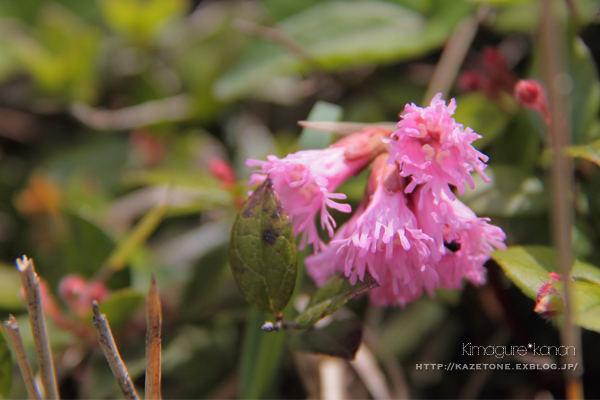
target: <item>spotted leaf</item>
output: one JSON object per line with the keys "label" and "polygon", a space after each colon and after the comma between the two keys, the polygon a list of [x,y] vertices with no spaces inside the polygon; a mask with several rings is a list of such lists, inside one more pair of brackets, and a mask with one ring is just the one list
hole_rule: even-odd
{"label": "spotted leaf", "polygon": [[230,265],[237,285],[247,302],[260,311],[270,314],[277,315],[281,313],[291,298],[295,285],[297,270],[297,251],[290,221],[274,189],[271,181],[268,179],[259,186],[245,202],[236,219],[231,234],[229,254]]}

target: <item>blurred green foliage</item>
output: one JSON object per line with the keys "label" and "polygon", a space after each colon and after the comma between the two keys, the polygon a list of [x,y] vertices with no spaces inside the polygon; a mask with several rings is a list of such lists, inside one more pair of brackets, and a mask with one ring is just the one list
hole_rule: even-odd
{"label": "blurred green foliage", "polygon": [[[68,273],[103,282],[111,293],[99,306],[109,317],[121,352],[139,388],[143,386],[145,325],[141,308],[152,272],[156,276],[164,307],[164,398],[301,398],[319,394],[315,366],[293,348],[322,353],[322,343],[349,343],[358,320],[366,327],[363,338],[398,398],[403,393],[397,382],[405,381],[412,398],[458,397],[475,387],[466,375],[417,373],[414,363],[460,361],[460,343],[488,344],[487,339],[507,336],[506,344],[558,343],[557,331],[534,313],[532,300],[555,260],[551,248],[515,246],[495,257],[508,276],[527,296],[518,291],[492,263],[488,264],[490,285],[417,301],[404,309],[376,309],[364,297],[336,302],[331,291],[323,298],[338,310],[327,326],[314,328],[303,338],[287,332],[264,333],[259,329],[269,317],[251,309],[237,289],[225,255],[230,229],[247,193],[248,168],[244,160],[327,146],[336,135],[298,127],[297,120],[394,122],[407,102],[420,104],[443,49],[460,24],[476,15],[483,16],[458,78],[445,98],[457,98],[456,120],[483,135],[474,145],[489,156],[490,185],[475,177],[476,187],[461,198],[468,206],[506,231],[508,245],[550,245],[549,137],[540,115],[518,107],[509,89],[494,97],[484,90],[468,90],[462,79],[470,70],[493,82],[493,71],[482,67],[482,55],[489,46],[499,50],[507,62],[498,66],[515,79],[543,78],[538,35],[540,3],[533,0],[231,0],[2,0],[0,12],[0,315],[17,314],[30,360],[36,359],[20,295],[20,282],[11,262],[23,254],[33,257],[59,313],[48,318],[64,398],[120,398],[119,390],[96,344],[89,318],[74,311],[59,285]],[[596,265],[600,265],[600,97],[597,0],[572,0],[575,14],[562,4],[561,12],[568,25],[566,61],[573,145],[565,150],[574,160],[576,179],[573,239],[579,267],[586,267],[586,280],[577,282],[582,299],[578,323],[586,329],[598,330]],[[490,374],[474,394],[480,397],[534,397],[542,388],[556,397],[564,396],[561,375]],[[305,276],[300,252],[296,288],[283,317],[292,322],[317,290]],[[0,397],[26,397],[21,379],[11,379],[7,348],[0,337]],[[584,356],[586,397],[600,396],[599,365]],[[368,175],[360,174],[343,187],[353,208],[359,203]],[[354,382],[348,390],[356,399],[370,396],[363,379],[349,370]],[[600,341],[585,332],[585,354],[598,354]],[[310,307],[299,316],[317,319]],[[233,169],[214,163],[218,158]],[[348,354],[342,345],[338,355]]]}

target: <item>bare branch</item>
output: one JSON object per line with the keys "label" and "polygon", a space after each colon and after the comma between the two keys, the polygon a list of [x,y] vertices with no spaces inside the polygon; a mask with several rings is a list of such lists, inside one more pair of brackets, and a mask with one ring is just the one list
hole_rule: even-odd
{"label": "bare branch", "polygon": [[448,94],[454,82],[465,57],[477,32],[480,21],[486,18],[489,13],[489,7],[485,6],[481,6],[478,10],[475,16],[466,17],[459,22],[447,43],[443,51],[422,101],[422,105],[428,105],[436,93],[441,92],[445,95]]}
{"label": "bare branch", "polygon": [[21,259],[16,260],[17,266],[25,293],[31,328],[36,350],[41,378],[45,393],[47,399],[59,399],[58,388],[49,339],[46,322],[44,315],[40,291],[39,280],[34,268],[33,261],[24,255]]}
{"label": "bare branch", "polygon": [[8,337],[16,354],[19,367],[27,389],[28,398],[32,399],[41,400],[39,392],[36,386],[29,361],[27,357],[16,319],[10,314],[9,320],[4,322],[5,329]]}
{"label": "bare branch", "polygon": [[122,360],[116,345],[108,322],[105,314],[100,314],[99,308],[97,302],[93,300],[92,304],[94,313],[93,320],[93,324],[96,329],[100,345],[125,398],[132,400],[139,400],[139,397],[132,382],[126,366]]}
{"label": "bare branch", "polygon": [[374,399],[391,399],[392,397],[384,374],[378,365],[376,357],[366,345],[363,341],[356,355],[355,360],[351,361],[350,364],[355,370],[363,382]]}
{"label": "bare branch", "polygon": [[146,338],[146,369],[145,392],[146,399],[161,399],[161,336],[162,314],[160,298],[157,291],[154,276],[152,275],[151,285],[146,302],[146,321],[147,325]]}
{"label": "bare branch", "polygon": [[298,125],[304,127],[323,131],[341,135],[348,135],[360,132],[363,129],[371,127],[380,127],[392,131],[396,130],[396,123],[392,122],[370,123],[337,122],[315,121],[299,121]]}
{"label": "bare branch", "polygon": [[319,364],[319,372],[321,387],[321,398],[326,399],[339,400],[348,398],[345,381],[346,362],[340,358],[335,357],[323,356]]}
{"label": "bare branch", "polygon": [[83,103],[74,103],[71,107],[71,112],[73,116],[85,124],[99,130],[123,130],[170,121],[179,121],[184,120],[190,117],[193,111],[193,101],[188,95],[178,95],[160,100],[151,101],[141,104],[116,110],[106,110],[93,108]]}
{"label": "bare branch", "polygon": [[[571,244],[571,238],[574,214],[571,202],[574,197],[573,166],[572,160],[564,155],[563,149],[569,145],[570,129],[570,97],[571,89],[566,89],[560,85],[561,76],[570,79],[565,62],[568,58],[568,47],[566,41],[566,22],[558,17],[556,11],[557,1],[540,1],[541,15],[540,34],[542,50],[542,67],[548,89],[551,113],[551,122],[548,126],[553,150],[553,159],[551,171],[552,193],[552,214],[553,242],[558,251],[557,263],[564,278],[564,323],[561,327],[561,339],[564,346],[572,346],[577,349],[581,349],[581,331],[573,322],[573,295],[569,277],[573,263],[573,250]],[[566,399],[583,399],[583,384],[581,379],[583,368],[575,370],[565,370]],[[567,363],[575,365],[583,365],[580,350],[572,355],[568,355]]]}

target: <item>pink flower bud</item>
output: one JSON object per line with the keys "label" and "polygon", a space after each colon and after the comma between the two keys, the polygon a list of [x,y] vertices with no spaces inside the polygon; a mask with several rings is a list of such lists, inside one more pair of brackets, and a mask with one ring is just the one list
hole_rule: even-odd
{"label": "pink flower bud", "polygon": [[91,281],[87,282],[83,277],[76,275],[69,275],[63,278],[59,286],[59,293],[61,297],[65,302],[70,310],[76,315],[83,318],[87,316],[91,311],[91,306],[93,299],[99,302],[107,298],[110,292],[105,284],[99,281]]}
{"label": "pink flower bud", "polygon": [[86,289],[87,282],[84,278],[78,275],[66,275],[61,281],[59,285],[59,293],[60,297],[68,303],[70,302],[77,301]]}
{"label": "pink flower bud", "polygon": [[560,274],[552,272],[548,274],[551,279],[543,284],[539,289],[534,310],[536,312],[547,318],[553,317],[562,314],[564,307],[564,303],[560,294],[552,285],[556,282],[564,280]]}
{"label": "pink flower bud", "polygon": [[515,99],[523,106],[538,112],[542,115],[546,124],[549,125],[551,121],[551,118],[548,103],[546,97],[545,90],[539,82],[535,80],[521,80],[516,83],[514,93]]}
{"label": "pink flower bud", "polygon": [[209,170],[212,175],[221,181],[221,184],[224,189],[228,189],[235,184],[236,180],[235,174],[231,165],[227,162],[220,158],[216,157],[210,160],[209,165]]}

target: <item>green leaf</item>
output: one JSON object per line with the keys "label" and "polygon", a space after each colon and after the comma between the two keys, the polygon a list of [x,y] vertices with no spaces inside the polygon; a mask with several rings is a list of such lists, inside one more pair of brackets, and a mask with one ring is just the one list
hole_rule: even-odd
{"label": "green leaf", "polygon": [[495,10],[496,15],[492,25],[493,29],[501,33],[531,33],[539,24],[539,17],[538,4],[533,1],[528,0],[524,1],[513,1],[509,6],[497,7]]}
{"label": "green leaf", "polygon": [[[556,272],[557,268],[556,262],[557,256],[556,251],[550,247],[538,246],[514,246],[502,251],[497,251],[493,254],[493,258],[502,268],[506,274],[528,297],[535,300],[542,285],[550,281],[548,272]],[[572,308],[574,323],[584,328],[600,332],[600,269],[590,264],[576,260],[571,271],[572,280],[570,284],[573,302]],[[564,282],[558,281],[552,285],[561,295],[564,300]]]}
{"label": "green leaf", "polygon": [[306,329],[312,326],[318,321],[324,317],[331,314],[340,308],[353,298],[362,294],[380,285],[379,283],[367,273],[362,281],[358,281],[353,286],[347,278],[335,277],[333,278],[313,294],[306,309],[295,318],[293,326],[297,329]]}
{"label": "green leaf", "polygon": [[102,0],[100,3],[101,10],[108,25],[118,33],[135,41],[142,45],[147,45],[151,43],[152,39],[166,27],[168,22],[171,22],[180,18],[185,14],[189,5],[186,0]]}
{"label": "green leaf", "polygon": [[[596,283],[575,281],[570,283],[574,307],[573,308],[573,319],[574,324],[593,331],[600,332],[600,286]],[[553,286],[564,286],[564,282],[556,282]],[[564,287],[561,291],[564,292]]]}
{"label": "green leaf", "polygon": [[100,304],[100,311],[105,314],[113,331],[119,331],[131,317],[142,305],[145,299],[145,294],[129,289],[123,289],[114,292]]}
{"label": "green leaf", "polygon": [[214,95],[222,100],[232,100],[259,90],[279,76],[307,70],[315,64],[323,70],[343,69],[353,65],[372,63],[381,63],[406,59],[425,54],[444,42],[458,20],[470,12],[473,7],[463,1],[444,2],[436,9],[437,15],[428,22],[421,14],[399,4],[378,0],[359,0],[351,2],[343,1],[319,2],[282,20],[279,26],[285,34],[303,48],[310,56],[310,61],[289,53],[276,44],[255,40],[240,61],[215,84]]}
{"label": "green leaf", "polygon": [[[547,137],[547,132],[542,117],[538,115],[533,110],[520,110],[515,114],[513,114],[509,124],[502,134],[494,141],[492,145],[486,147],[485,152],[492,161],[494,165],[509,165],[520,168],[526,171],[531,171],[538,167],[539,163],[539,153],[544,144],[543,139]],[[478,140],[473,143],[477,145]]]}
{"label": "green leaf", "polygon": [[281,313],[288,303],[294,290],[297,272],[297,251],[290,221],[269,179],[262,183],[245,202],[237,217],[232,230],[230,242],[229,259],[235,281],[247,302],[260,311],[274,315]]}
{"label": "green leaf", "polygon": [[600,285],[600,268],[588,263],[576,259],[571,271],[571,276],[576,280],[583,280],[595,283],[595,284]]}
{"label": "green leaf", "polygon": [[7,340],[3,331],[0,331],[0,396],[7,398],[11,387],[13,371],[13,365],[9,348]]}
{"label": "green leaf", "polygon": [[319,2],[323,2],[323,0],[306,0],[300,1],[278,0],[263,0],[261,4],[269,13],[272,17],[278,20],[284,19],[313,6]]}
{"label": "green leaf", "polygon": [[193,273],[180,304],[180,313],[184,318],[193,320],[205,315],[208,307],[220,298],[222,277],[226,267],[228,254],[224,244],[212,250],[198,260],[193,267]]}
{"label": "green leaf", "polygon": [[466,127],[470,127],[483,137],[475,141],[474,146],[478,149],[482,149],[502,133],[506,128],[509,122],[509,115],[498,108],[496,104],[490,100],[481,92],[475,92],[456,97],[456,102],[458,106],[454,115],[455,120]]}
{"label": "green leaf", "polygon": [[[309,128],[303,128],[300,138],[299,145],[299,150],[316,149],[321,149],[327,147],[331,142],[333,134],[326,132]],[[344,110],[340,106],[322,101],[317,101],[308,116],[307,120],[312,121],[340,121]]]}
{"label": "green leaf", "polygon": [[[595,282],[576,281],[570,282],[570,288],[572,295],[572,312],[574,324],[590,330],[600,332],[600,285]],[[551,286],[561,294],[555,297],[561,306],[564,298],[564,282],[560,281],[555,283]]]}
{"label": "green leaf", "polygon": [[596,138],[590,136],[592,124],[597,118],[600,107],[600,82],[598,78],[596,66],[588,48],[578,36],[575,36],[572,41],[569,62],[569,76],[572,77],[571,107],[572,113],[571,117],[574,143],[586,143]]}
{"label": "green leaf", "polygon": [[426,298],[423,298],[411,304],[396,317],[390,320],[385,324],[381,328],[378,345],[377,347],[378,351],[402,359],[414,352],[433,329],[438,326],[447,315],[447,308],[438,301]]}
{"label": "green leaf", "polygon": [[469,0],[477,3],[493,5],[506,5],[522,3],[527,2],[532,2],[529,0]]}
{"label": "green leaf", "polygon": [[92,101],[95,97],[97,82],[96,76],[97,57],[101,42],[102,34],[94,25],[88,23],[71,11],[55,2],[45,2],[38,13],[37,35],[32,36],[27,33],[27,29],[18,27],[10,32],[11,39],[6,42],[10,47],[15,57],[41,87],[49,92],[61,94],[72,100]]}
{"label": "green leaf", "polygon": [[[98,192],[101,197],[105,190],[121,193],[122,189],[120,179],[123,168],[127,160],[128,142],[122,137],[110,135],[96,135],[89,137],[85,137],[71,145],[64,145],[57,150],[52,152],[46,160],[38,168],[47,171],[60,182],[67,182],[72,178],[80,179],[87,183],[88,191],[90,190],[98,196]],[[82,205],[80,199],[68,199],[64,200],[75,203],[71,209],[75,213],[79,212]]]}
{"label": "green leaf", "polygon": [[467,189],[466,193],[460,198],[467,205],[478,215],[485,216],[496,216],[511,217],[529,215],[537,215],[545,212],[548,200],[541,180],[531,175],[522,169],[506,165],[490,167],[485,171],[492,183],[485,183],[479,175],[474,175],[475,189],[471,190]]}
{"label": "green leaf", "polygon": [[240,372],[240,389],[239,398],[246,399],[253,399],[268,398],[269,387],[271,386],[279,369],[286,334],[285,330],[266,333],[260,329],[265,320],[264,315],[255,310],[251,310],[248,316],[248,321],[244,338]]}
{"label": "green leaf", "polygon": [[14,56],[10,52],[6,43],[0,42],[0,83],[4,83],[8,79],[15,73],[18,68],[18,65]]}
{"label": "green leaf", "polygon": [[62,249],[64,254],[66,266],[70,272],[80,274],[88,278],[93,276],[100,268],[110,254],[115,245],[114,241],[99,227],[92,222],[78,215],[66,213],[65,218],[68,223],[69,231],[62,244]]}
{"label": "green leaf", "polygon": [[591,143],[584,145],[576,145],[570,146],[565,149],[565,154],[572,157],[580,158],[585,159],[594,163],[600,166],[600,139]]}
{"label": "green leaf", "polygon": [[495,261],[499,264],[509,279],[529,297],[535,300],[542,284],[550,280],[548,273],[556,270],[556,254],[555,250],[549,247],[541,246],[511,246],[505,250],[499,251],[495,251],[492,256]]}
{"label": "green leaf", "polygon": [[323,354],[336,357],[340,357],[348,361],[353,360],[362,340],[363,327],[359,320],[348,320],[346,321],[333,321],[322,328],[312,327],[303,331],[297,332],[292,339],[292,345],[294,350],[302,352]]}

